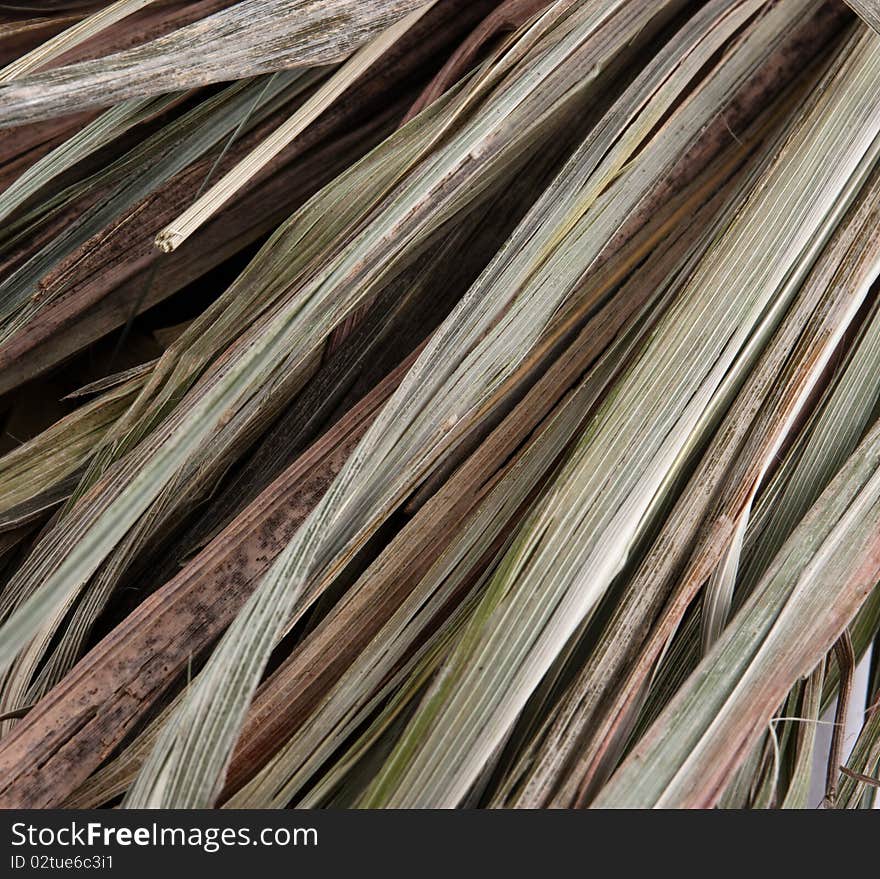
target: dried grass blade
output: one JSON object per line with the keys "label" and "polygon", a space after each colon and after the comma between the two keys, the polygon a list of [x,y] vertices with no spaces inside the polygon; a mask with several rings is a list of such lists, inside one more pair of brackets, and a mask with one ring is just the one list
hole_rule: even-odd
{"label": "dried grass blade", "polygon": [[203,19],[141,45],[107,56],[32,75],[0,85],[0,128],[30,123],[94,106],[105,106],[134,98],[254,76],[290,68],[320,66],[342,61],[365,41],[414,9],[412,0],[242,0]]}
{"label": "dried grass blade", "polygon": [[155,245],[167,253],[173,251],[218,211],[242,188],[336,100],[432,8],[435,0],[421,6],[358,51],[347,61],[280,127],[217,182],[183,213],[158,233]]}
{"label": "dried grass blade", "polygon": [[0,71],[0,84],[11,81],[36,70],[113,24],[149,5],[156,0],[118,0],[101,9],[12,62]]}

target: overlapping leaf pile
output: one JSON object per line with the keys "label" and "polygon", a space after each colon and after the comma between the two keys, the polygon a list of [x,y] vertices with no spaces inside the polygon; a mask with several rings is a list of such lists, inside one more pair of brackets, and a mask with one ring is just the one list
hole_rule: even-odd
{"label": "overlapping leaf pile", "polygon": [[853,691],[853,668],[879,638],[880,566],[880,41],[877,3],[830,0],[239,0],[119,0],[115,3],[11,15],[0,24],[0,391],[6,429],[0,473],[0,805],[21,807],[550,806],[808,807],[817,720],[837,696],[839,721],[851,699],[866,699],[864,726],[848,759],[838,723],[828,763],[825,805],[870,806],[880,759],[877,662],[866,693]]}

